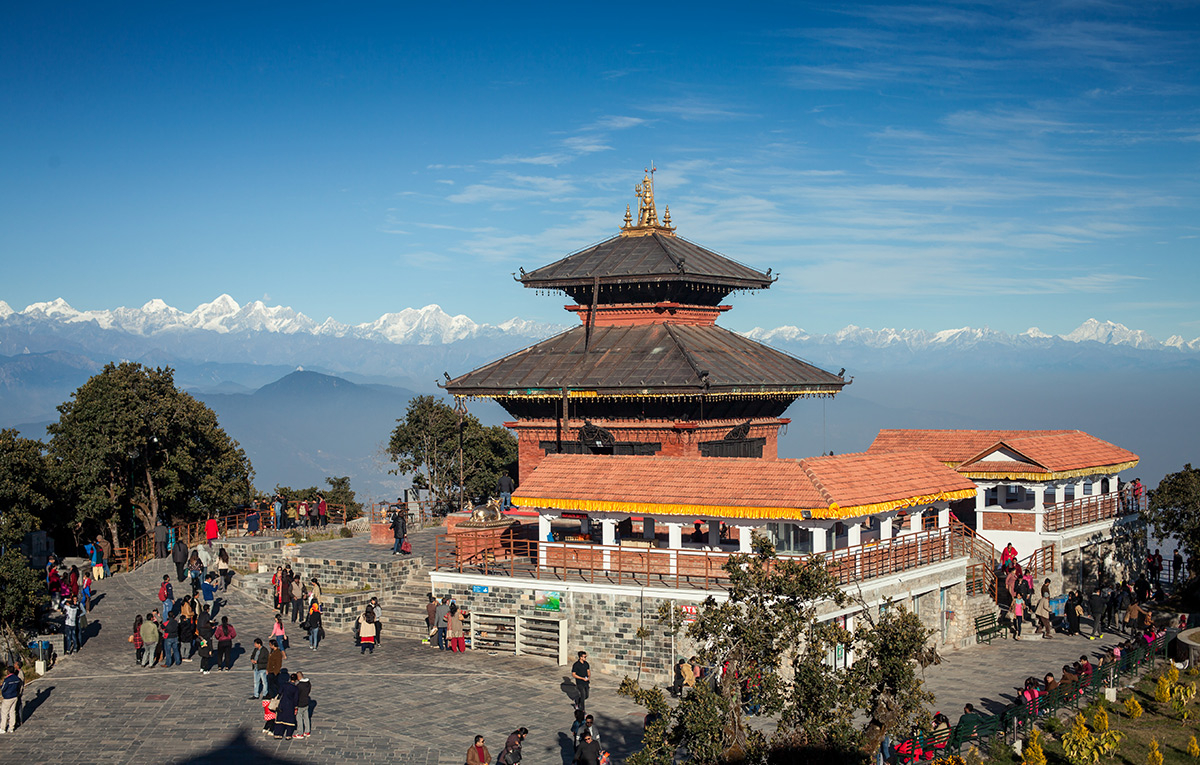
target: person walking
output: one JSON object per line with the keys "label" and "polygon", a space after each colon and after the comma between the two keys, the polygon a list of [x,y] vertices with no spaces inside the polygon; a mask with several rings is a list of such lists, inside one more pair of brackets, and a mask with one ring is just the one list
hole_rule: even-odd
{"label": "person walking", "polygon": [[289,612],[292,599],[292,593],[291,584],[295,577],[292,572],[289,565],[285,568],[280,568],[277,573],[278,580],[276,584],[276,588],[278,603],[278,608],[281,613],[285,615]]}
{"label": "person walking", "polygon": [[193,596],[199,595],[200,585],[204,571],[204,565],[197,551],[193,551],[190,556],[187,562],[187,571],[190,578],[190,583]]}
{"label": "person walking", "polygon": [[188,550],[187,546],[181,539],[177,538],[172,549],[171,557],[176,566],[177,576],[178,581],[183,582],[186,576],[185,570],[188,560]]}
{"label": "person walking", "polygon": [[528,733],[528,729],[523,726],[512,732],[507,738],[503,749],[501,753],[498,757],[497,762],[512,765],[521,761],[522,757],[521,749],[524,741]]}
{"label": "person walking", "polygon": [[515,487],[514,481],[509,475],[507,471],[503,471],[497,482],[497,490],[500,496],[500,499],[503,510],[510,510],[512,507],[511,497]]}
{"label": "person walking", "polygon": [[1048,595],[1043,595],[1039,600],[1035,608],[1035,615],[1038,619],[1039,629],[1042,633],[1042,639],[1051,639],[1050,605],[1049,604],[1050,599]]}
{"label": "person walking", "polygon": [[155,613],[149,613],[136,625],[142,644],[142,649],[137,656],[142,667],[150,667],[155,657],[157,645],[162,635],[154,621]]}
{"label": "person walking", "polygon": [[435,622],[437,629],[437,645],[440,650],[448,650],[447,635],[447,618],[450,608],[450,599],[448,595],[442,598],[441,603],[438,604],[435,610]]}
{"label": "person walking", "polygon": [[307,604],[308,598],[305,597],[305,589],[303,584],[299,575],[293,577],[289,586],[291,595],[291,619],[292,623],[297,623],[300,615]]}
{"label": "person walking", "polygon": [[262,699],[268,694],[267,674],[268,670],[268,656],[269,652],[260,638],[255,638],[253,642],[254,647],[250,656],[250,664],[253,674],[253,694],[249,700]]}
{"label": "person walking", "polygon": [[15,665],[6,665],[4,678],[0,686],[0,735],[15,732],[17,725],[18,710],[17,708],[23,684]]}
{"label": "person walking", "polygon": [[1100,585],[1097,583],[1088,599],[1088,603],[1092,618],[1091,633],[1088,637],[1089,641],[1099,638],[1103,638],[1103,615],[1107,606],[1107,600],[1101,591]]}
{"label": "person walking", "polygon": [[221,582],[223,591],[228,591],[232,580],[233,572],[230,563],[230,558],[228,552],[225,547],[220,547],[217,555],[218,567],[218,572]]}
{"label": "person walking", "polygon": [[310,737],[311,733],[310,702],[311,684],[301,671],[293,674],[297,690],[296,713],[296,738],[305,738]]}
{"label": "person walking", "polygon": [[466,610],[460,611],[456,603],[452,603],[447,614],[447,638],[452,652],[465,652],[465,640],[464,619],[470,615]]}
{"label": "person walking", "polygon": [[296,726],[296,718],[299,690],[294,683],[297,675],[289,675],[281,671],[281,676],[279,684],[278,705],[276,709],[275,730],[275,739],[291,739]]}
{"label": "person walking", "polygon": [[143,622],[143,617],[139,614],[135,616],[132,632],[129,638],[129,642],[133,644],[135,655],[135,665],[140,665],[145,651],[145,645],[141,634],[141,630]]}
{"label": "person walking", "polygon": [[428,602],[426,605],[426,623],[428,632],[427,636],[422,642],[429,645],[438,631],[437,614],[438,603],[432,593],[427,593]]}
{"label": "person walking", "polygon": [[376,645],[381,645],[382,619],[382,609],[377,597],[372,597],[369,602],[369,607],[374,611],[375,631],[375,641]]}
{"label": "person walking", "polygon": [[468,749],[466,757],[466,765],[492,765],[489,751],[485,744],[484,736],[480,735],[476,735],[472,746]]}
{"label": "person walking", "polygon": [[180,639],[179,626],[176,620],[174,610],[172,610],[164,621],[162,627],[164,647],[164,660],[160,667],[169,667],[182,664],[182,657],[180,651]]}
{"label": "person walking", "polygon": [[279,565],[272,577],[271,582],[273,593],[273,604],[276,610],[279,610],[282,606],[283,601],[282,588],[284,584],[284,570],[282,565]]}
{"label": "person walking", "polygon": [[289,647],[287,638],[281,616],[278,612],[274,616],[274,622],[271,633],[271,639],[279,644],[283,650]]}
{"label": "person walking", "polygon": [[375,642],[375,634],[374,611],[368,604],[363,614],[356,621],[359,636],[360,654],[365,654],[368,650],[373,654]]}
{"label": "person walking", "polygon": [[198,652],[201,658],[200,669],[200,674],[208,674],[211,668],[214,655],[213,642],[212,638],[205,638],[201,637],[199,643],[199,647]]}
{"label": "person walking", "polygon": [[267,673],[266,677],[267,681],[267,697],[274,697],[278,695],[278,677],[283,667],[283,662],[286,656],[275,641],[271,641],[269,645],[269,653],[267,659]]}
{"label": "person walking", "polygon": [[319,602],[314,601],[310,606],[305,625],[307,627],[310,646],[312,650],[316,650],[323,632],[322,622],[321,607]]}
{"label": "person walking", "polygon": [[574,755],[572,762],[581,765],[599,765],[601,754],[600,745],[591,732],[584,732],[582,740]]}
{"label": "person walking", "polygon": [[1013,601],[1011,609],[1011,615],[1010,624],[1014,641],[1020,641],[1021,637],[1022,623],[1024,621],[1025,607],[1024,600],[1020,597],[1016,597]]}
{"label": "person walking", "polygon": [[164,574],[158,595],[161,607],[162,615],[162,619],[165,621],[174,602],[173,589],[169,575]]}
{"label": "person walking", "polygon": [[168,530],[160,518],[156,524],[154,533],[155,545],[155,557],[160,559],[167,557],[169,553],[168,546]]}
{"label": "person walking", "polygon": [[70,597],[64,608],[64,643],[65,653],[69,655],[79,651],[81,647],[81,634],[80,623],[84,612],[78,601],[78,597]]}
{"label": "person walking", "polygon": [[588,656],[587,651],[579,651],[577,655],[577,661],[572,665],[571,676],[575,681],[577,692],[576,708],[582,711],[586,711],[586,700],[589,694],[591,676],[590,671],[590,665],[587,660]]}
{"label": "person walking", "polygon": [[392,554],[397,555],[402,553],[403,543],[407,536],[407,525],[406,514],[401,510],[393,511],[390,525],[392,529],[394,538],[394,542]]}
{"label": "person walking", "polygon": [[274,498],[272,504],[274,527],[277,531],[285,528],[284,519],[284,502],[282,496],[277,494]]}
{"label": "person walking", "polygon": [[222,616],[220,624],[213,633],[217,643],[217,665],[219,671],[229,671],[231,667],[231,653],[233,642],[237,635],[236,631],[229,621],[227,616]]}
{"label": "person walking", "polygon": [[218,585],[218,578],[216,573],[211,572],[206,574],[201,585],[201,596],[205,605],[207,606],[212,616],[216,616],[218,605],[216,601],[216,592]]}

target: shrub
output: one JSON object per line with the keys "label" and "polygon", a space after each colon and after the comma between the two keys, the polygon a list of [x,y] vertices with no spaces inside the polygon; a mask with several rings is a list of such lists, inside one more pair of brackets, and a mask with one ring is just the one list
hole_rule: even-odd
{"label": "shrub", "polygon": [[1186,749],[1188,755],[1194,759],[1200,758],[1200,744],[1198,744],[1196,736],[1192,735],[1189,740]]}
{"label": "shrub", "polygon": [[1152,739],[1147,757],[1147,765],[1163,765],[1163,756],[1160,751],[1158,743],[1156,739]]}
{"label": "shrub", "polygon": [[1156,682],[1155,695],[1156,702],[1166,703],[1171,700],[1171,683],[1165,673],[1159,676]]}
{"label": "shrub", "polygon": [[1047,760],[1040,742],[1040,732],[1038,728],[1034,727],[1031,732],[1029,737],[1026,741],[1022,755],[1022,765],[1046,765]]}
{"label": "shrub", "polygon": [[1180,716],[1183,721],[1187,721],[1191,715],[1188,706],[1196,695],[1196,684],[1192,683],[1175,685],[1172,689],[1170,699],[1173,710]]}
{"label": "shrub", "polygon": [[1130,719],[1138,719],[1142,714],[1144,710],[1134,695],[1130,695],[1126,700],[1124,705],[1127,717]]}
{"label": "shrub", "polygon": [[352,531],[346,526],[342,526],[339,532],[339,536],[342,538],[351,538],[354,536]]}

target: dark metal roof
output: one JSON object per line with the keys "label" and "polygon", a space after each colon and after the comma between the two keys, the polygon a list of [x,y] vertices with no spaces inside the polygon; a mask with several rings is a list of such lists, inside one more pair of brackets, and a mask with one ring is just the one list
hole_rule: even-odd
{"label": "dark metal roof", "polygon": [[444,387],[454,395],[503,397],[536,394],[563,388],[594,391],[599,395],[625,395],[639,392],[691,394],[712,393],[778,393],[838,392],[845,383],[843,379],[791,356],[714,325],[650,324],[630,326],[594,327],[589,351],[585,352],[586,327],[577,327],[451,380]]}
{"label": "dark metal roof", "polygon": [[603,284],[634,283],[653,281],[683,281],[724,285],[736,289],[756,289],[769,287],[773,280],[769,275],[739,263],[679,237],[655,233],[642,236],[619,235],[528,273],[522,273],[520,280],[526,287],[553,288],[591,285],[597,276]]}

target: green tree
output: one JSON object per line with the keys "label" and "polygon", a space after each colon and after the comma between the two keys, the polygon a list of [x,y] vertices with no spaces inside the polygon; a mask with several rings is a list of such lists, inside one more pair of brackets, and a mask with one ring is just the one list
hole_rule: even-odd
{"label": "green tree", "polygon": [[[853,630],[821,615],[829,608],[844,608],[854,602],[838,585],[821,556],[798,559],[777,556],[769,540],[755,536],[752,553],[732,556],[723,568],[730,576],[727,600],[706,599],[686,632],[704,663],[724,668],[714,691],[700,691],[674,709],[666,726],[668,744],[683,744],[694,761],[706,763],[758,762],[764,755],[777,762],[821,759],[828,762],[859,762],[887,733],[902,734],[924,721],[926,705],[932,700],[914,669],[930,633],[912,613],[889,604],[876,619],[864,607]],[[741,719],[745,703],[757,704],[763,713],[779,716],[774,737],[767,743]],[[621,691],[654,711],[634,681],[626,679]],[[664,605],[659,618],[673,627],[677,622],[673,609]],[[856,661],[849,666],[830,658],[851,650]],[[661,761],[647,756],[646,765]]]}
{"label": "green tree", "polygon": [[396,467],[391,472],[401,474],[412,473],[414,487],[431,490],[438,501],[457,501],[460,491],[460,473],[459,454],[461,429],[463,491],[467,498],[494,495],[497,481],[503,470],[515,475],[517,459],[517,441],[507,429],[498,426],[484,427],[476,417],[468,413],[459,414],[443,400],[426,394],[410,400],[405,417],[398,422],[389,441],[388,452]]}
{"label": "green tree", "polygon": [[339,505],[344,506],[347,512],[347,520],[352,520],[362,515],[363,504],[355,500],[356,496],[350,485],[350,479],[347,475],[341,477],[327,477],[325,481],[329,488],[324,489],[314,486],[298,489],[282,485],[276,485],[273,494],[279,494],[289,501],[316,501],[319,494],[324,496],[330,507]]}
{"label": "green tree", "polygon": [[36,615],[37,607],[46,601],[45,588],[39,572],[31,568],[20,546],[26,534],[41,527],[51,511],[53,491],[50,482],[49,464],[43,453],[44,445],[39,441],[21,438],[14,429],[0,430],[0,583],[0,624],[21,625],[31,621]]}
{"label": "green tree", "polygon": [[1194,469],[1190,463],[1185,465],[1182,471],[1165,476],[1156,488],[1150,491],[1148,507],[1144,514],[1144,518],[1160,541],[1169,536],[1174,536],[1186,552],[1189,561],[1195,562],[1200,551],[1200,469]]}
{"label": "green tree", "polygon": [[171,368],[150,368],[127,362],[108,365],[79,388],[59,409],[61,419],[47,428],[51,436],[49,448],[60,485],[75,510],[68,524],[79,540],[88,525],[107,529],[115,546],[120,546],[120,533],[139,531],[134,520],[148,533],[161,517],[170,522],[194,520],[229,509],[250,499],[252,468],[241,447],[220,428],[215,413],[175,385]]}

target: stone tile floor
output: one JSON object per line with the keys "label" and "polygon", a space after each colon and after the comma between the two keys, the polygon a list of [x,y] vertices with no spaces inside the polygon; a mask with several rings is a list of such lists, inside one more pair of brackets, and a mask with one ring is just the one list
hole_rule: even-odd
{"label": "stone tile floor", "polygon": [[[24,726],[14,734],[0,736],[0,762],[135,763],[337,762],[363,760],[442,765],[460,765],[475,733],[483,734],[494,754],[508,732],[521,725],[530,728],[523,761],[529,765],[569,764],[571,747],[568,733],[572,715],[565,669],[537,659],[472,652],[461,655],[440,652],[411,640],[389,640],[372,655],[361,656],[348,635],[332,633],[315,653],[297,633],[285,665],[313,679],[313,737],[289,743],[262,736],[261,705],[248,699],[253,685],[247,654],[236,649],[232,672],[199,674],[199,659],[180,668],[146,669],[134,666],[132,646],[126,642],[135,615],[155,608],[157,586],[169,565],[158,560],[135,572],[101,581],[87,644],[80,654],[63,658],[48,675],[31,683],[25,691]],[[935,707],[955,719],[967,701],[993,713],[1006,704],[1027,675],[1040,676],[1086,654],[1094,658],[1120,638],[1095,640],[1057,635],[1051,641],[1028,636],[1020,642],[1005,640],[945,653],[943,663],[925,670],[926,687],[936,695]],[[643,711],[614,692],[620,678],[597,676],[588,706],[595,715],[606,746],[618,761],[639,745]],[[269,633],[271,610],[233,589],[220,613],[231,617],[244,650]]]}

